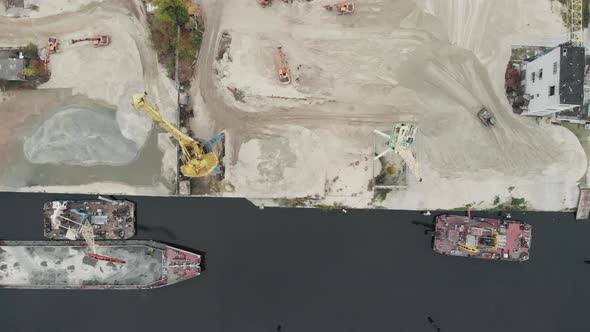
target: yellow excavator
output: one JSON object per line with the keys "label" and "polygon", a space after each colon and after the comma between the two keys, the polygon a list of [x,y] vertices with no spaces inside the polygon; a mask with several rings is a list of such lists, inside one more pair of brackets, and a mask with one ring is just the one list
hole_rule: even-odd
{"label": "yellow excavator", "polygon": [[218,157],[216,153],[212,152],[205,153],[203,144],[184,134],[178,129],[171,124],[162,117],[157,106],[150,105],[147,96],[146,92],[133,95],[133,107],[138,110],[147,113],[152,119],[156,123],[174,137],[178,142],[183,154],[183,164],[180,168],[182,174],[187,177],[191,178],[198,177],[202,177],[207,175],[214,171],[219,163]]}

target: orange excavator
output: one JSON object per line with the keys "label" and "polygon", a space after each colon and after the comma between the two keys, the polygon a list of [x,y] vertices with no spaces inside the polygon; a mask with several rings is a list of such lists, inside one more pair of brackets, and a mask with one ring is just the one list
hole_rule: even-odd
{"label": "orange excavator", "polygon": [[108,46],[110,43],[110,36],[106,35],[99,35],[99,36],[91,38],[87,38],[77,39],[72,40],[72,44],[85,41],[91,41],[96,46]]}
{"label": "orange excavator", "polygon": [[290,72],[289,70],[285,55],[282,50],[282,46],[278,46],[279,58],[280,62],[279,75],[279,82],[284,85],[292,83],[291,82]]}
{"label": "orange excavator", "polygon": [[50,37],[48,40],[48,44],[45,57],[45,71],[48,72],[49,67],[50,55],[57,52],[58,51],[59,43],[56,37]]}
{"label": "orange excavator", "polygon": [[353,13],[354,11],[354,6],[353,2],[347,1],[346,2],[342,2],[330,5],[324,5],[323,8],[329,11],[335,10],[336,11],[338,15],[349,14]]}

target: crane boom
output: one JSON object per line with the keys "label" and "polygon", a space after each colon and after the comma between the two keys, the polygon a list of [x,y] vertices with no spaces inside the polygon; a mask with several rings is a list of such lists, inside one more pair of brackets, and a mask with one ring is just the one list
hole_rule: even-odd
{"label": "crane boom", "polygon": [[204,153],[203,144],[186,135],[162,117],[157,106],[150,105],[147,96],[147,92],[133,95],[133,105],[136,109],[147,113],[150,118],[173,137],[177,140],[182,151],[183,155],[183,164],[181,167],[182,174],[187,177],[201,177],[210,174],[218,165],[219,161],[216,153],[212,152]]}
{"label": "crane boom", "polygon": [[180,143],[186,145],[194,144],[196,141],[183,133],[169,122],[163,119],[160,113],[157,105],[150,105],[146,94],[137,94],[133,96],[133,104],[135,108],[144,112],[157,124],[163,129],[173,136]]}
{"label": "crane boom", "polygon": [[570,29],[570,39],[573,44],[577,46],[584,46],[584,34],[583,30],[584,26],[583,21],[583,0],[568,0],[567,5],[567,24]]}

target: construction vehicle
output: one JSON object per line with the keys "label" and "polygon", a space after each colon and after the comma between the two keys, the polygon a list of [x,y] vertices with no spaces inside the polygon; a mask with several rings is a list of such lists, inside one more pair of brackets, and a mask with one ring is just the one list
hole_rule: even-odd
{"label": "construction vehicle", "polygon": [[48,72],[49,67],[50,55],[57,52],[58,50],[59,45],[59,41],[54,37],[49,37],[48,42],[48,44],[45,57],[45,71]]}
{"label": "construction vehicle", "polygon": [[216,168],[219,163],[217,154],[213,152],[206,153],[204,149],[205,145],[186,135],[167,121],[162,117],[157,106],[150,105],[147,96],[147,92],[132,95],[132,104],[135,109],[147,113],[152,119],[156,123],[163,129],[176,139],[182,151],[183,159],[183,164],[180,168],[182,174],[186,177],[192,178],[205,176],[216,170]]}
{"label": "construction vehicle", "polygon": [[282,46],[278,46],[279,59],[280,63],[280,67],[278,72],[279,74],[279,82],[284,85],[292,83],[291,82],[290,71],[288,67],[288,63],[287,63],[285,54],[282,50]]}
{"label": "construction vehicle", "polygon": [[417,126],[413,124],[399,123],[394,125],[390,136],[389,135],[378,130],[373,131],[387,140],[388,148],[384,151],[376,156],[373,160],[378,160],[386,154],[393,151],[401,157],[410,170],[418,180],[420,182],[422,182],[419,167],[410,149],[414,142],[417,129]]}
{"label": "construction vehicle", "polygon": [[345,1],[347,2],[342,2],[330,5],[327,5],[321,6],[325,9],[329,11],[333,11],[332,10],[336,11],[338,15],[349,14],[353,13],[354,11],[354,4],[349,1]]}
{"label": "construction vehicle", "polygon": [[[81,221],[77,221],[64,216],[64,212],[67,208],[67,202],[53,201],[55,202],[51,202],[53,212],[51,216],[50,215],[51,223],[57,228],[63,228],[67,230],[65,237],[69,240],[76,240],[81,235],[91,252],[85,252],[84,255],[95,260],[123,263],[126,261],[111,257],[97,254],[97,246],[95,240],[95,235],[93,227],[90,222],[91,215],[82,209],[69,209],[69,211],[80,216]],[[79,227],[77,229],[62,224],[62,221],[68,221],[70,226],[73,224]]]}
{"label": "construction vehicle", "polygon": [[477,114],[479,118],[486,127],[495,127],[496,121],[496,120],[489,110],[486,109],[488,108],[483,107]]}
{"label": "construction vehicle", "polygon": [[96,46],[108,46],[110,43],[110,36],[106,35],[99,35],[99,36],[91,38],[74,39],[71,41],[73,45],[74,44],[79,42],[90,41]]}

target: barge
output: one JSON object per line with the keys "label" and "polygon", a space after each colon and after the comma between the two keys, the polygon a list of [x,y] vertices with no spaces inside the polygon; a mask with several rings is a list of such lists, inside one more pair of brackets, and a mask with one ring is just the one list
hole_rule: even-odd
{"label": "barge", "polygon": [[135,203],[125,200],[113,200],[102,197],[96,200],[70,200],[46,202],[43,207],[43,222],[44,236],[49,239],[54,240],[81,240],[83,237],[82,230],[85,223],[92,227],[93,234],[93,238],[97,240],[116,240],[127,239],[135,235]]}
{"label": "barge", "polygon": [[468,216],[446,215],[437,216],[435,220],[435,232],[433,246],[434,251],[446,255],[522,262],[528,260],[533,228],[529,224],[514,220],[471,217],[470,212]]}
{"label": "barge", "polygon": [[[49,289],[152,289],[177,283],[201,275],[201,255],[153,241],[128,240],[126,241],[102,241],[96,245],[96,254],[88,254],[88,244],[83,241],[0,241],[0,288]],[[92,258],[92,255],[109,258],[108,260]]]}

